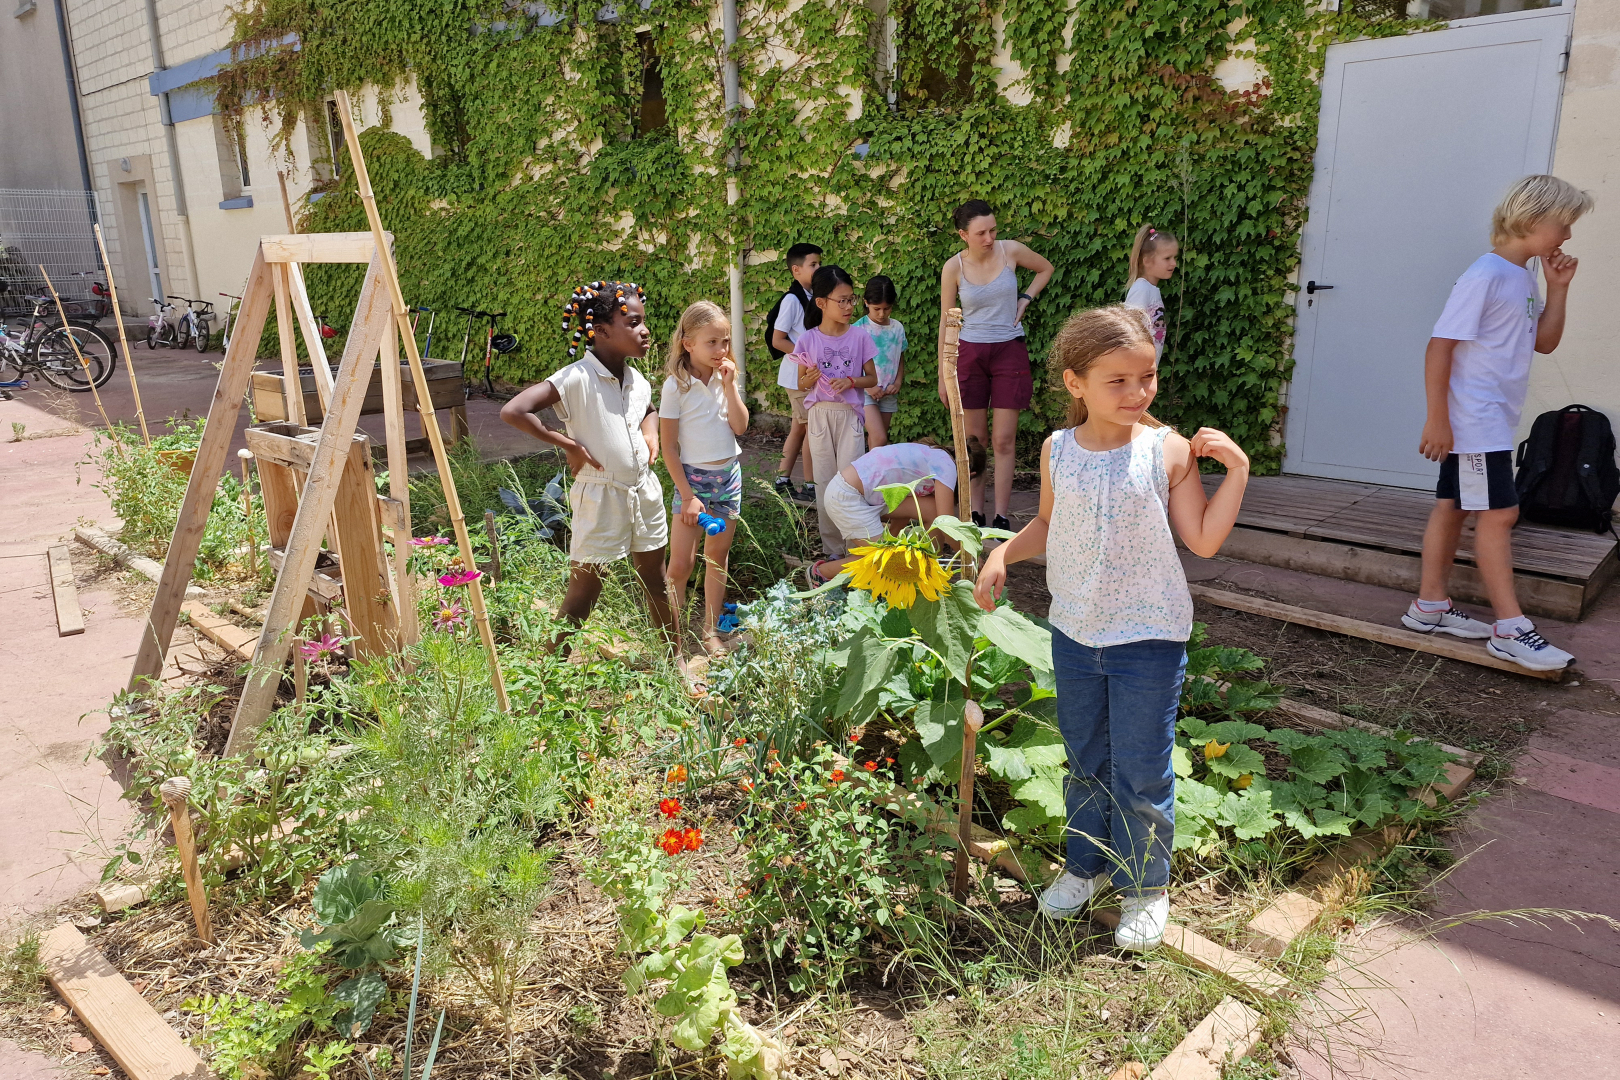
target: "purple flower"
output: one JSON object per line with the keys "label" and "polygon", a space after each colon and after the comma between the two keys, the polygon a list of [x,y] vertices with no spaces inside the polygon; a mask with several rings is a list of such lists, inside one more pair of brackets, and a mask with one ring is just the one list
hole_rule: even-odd
{"label": "purple flower", "polygon": [[314,641],[307,641],[299,644],[299,651],[304,658],[309,661],[316,661],[329,654],[335,654],[342,649],[342,639],[334,634],[329,633]]}
{"label": "purple flower", "polygon": [[461,569],[444,574],[437,579],[439,584],[444,587],[457,587],[469,584],[479,579],[483,576],[481,571]]}
{"label": "purple flower", "polygon": [[446,631],[466,626],[467,609],[458,601],[441,608],[432,620],[432,629],[440,631]]}
{"label": "purple flower", "polygon": [[451,544],[453,542],[450,538],[435,536],[428,537],[411,537],[408,542],[411,546],[420,547],[442,546]]}

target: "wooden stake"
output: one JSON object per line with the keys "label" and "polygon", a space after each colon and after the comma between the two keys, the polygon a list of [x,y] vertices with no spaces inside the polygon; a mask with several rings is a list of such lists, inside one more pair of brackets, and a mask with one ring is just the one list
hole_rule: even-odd
{"label": "wooden stake", "polygon": [[958,826],[959,847],[956,856],[954,871],[953,894],[959,902],[965,897],[969,884],[971,826],[976,759],[976,738],[984,720],[982,709],[977,702],[970,700],[965,703],[961,776],[959,786],[960,804]]}
{"label": "wooden stake", "polygon": [[[283,373],[284,414],[288,420],[301,426],[307,425],[307,416],[304,405],[301,377],[297,361],[293,319],[289,299],[285,264],[275,264],[268,267],[274,293],[279,349]],[[322,400],[323,416],[328,402]]]}
{"label": "wooden stake", "polygon": [[[391,248],[381,220],[354,125],[348,92],[339,88],[334,95],[358,189],[376,243],[378,259],[400,337],[410,362],[420,419],[430,442],[464,567],[477,567],[472,545],[437,419],[418,347],[410,328],[409,308],[405,302]],[[499,710],[506,713],[510,709],[483,595],[481,581],[476,579],[468,585],[470,605],[486,653]]]}
{"label": "wooden stake", "polygon": [[80,350],[76,339],[71,332],[62,302],[42,264],[39,269],[56,305],[64,331],[84,371],[94,399],[110,437],[123,457],[123,450],[121,442],[114,431],[110,420],[101,400],[87,361]]}
{"label": "wooden stake", "polygon": [[319,397],[322,403],[323,415],[331,396],[334,381],[318,323],[312,312],[300,264],[291,262],[283,264],[289,292],[289,298],[304,339]]}
{"label": "wooden stake", "polygon": [[237,455],[240,461],[242,474],[244,509],[248,540],[248,561],[250,574],[257,578],[256,559],[257,553],[252,520],[252,502],[249,467],[249,462],[253,457],[252,451],[246,448],[241,448]]}
{"label": "wooden stake", "polygon": [[163,801],[169,812],[181,865],[198,937],[209,945],[216,944],[211,926],[204,887],[197,860],[190,820],[189,796],[192,790],[192,781],[183,775],[165,780],[160,789]]}
{"label": "wooden stake", "polygon": [[484,514],[487,535],[491,548],[491,581],[499,582],[502,576],[502,566],[498,534],[495,521],[495,516],[491,510],[486,510]]}
{"label": "wooden stake", "polygon": [[298,232],[291,206],[287,186],[285,172],[278,169],[277,173],[282,205],[289,234],[294,234]]}
{"label": "wooden stake", "polygon": [[295,702],[301,704],[306,700],[308,683],[306,662],[302,652],[302,647],[305,643],[303,637],[294,637],[293,642],[292,659],[294,676]]}
{"label": "wooden stake", "polygon": [[150,447],[151,441],[148,433],[135,373],[132,354],[118,303],[115,281],[107,255],[100,223],[94,223],[93,229],[105,271],[108,277],[108,285],[113,314],[118,327],[120,344],[123,354],[138,419],[145,444]]}
{"label": "wooden stake", "polygon": [[[953,307],[946,313],[940,368],[945,386],[950,414],[957,471],[958,518],[965,522],[971,520],[971,471],[964,412],[957,374],[957,364],[962,313],[960,308]],[[962,577],[971,583],[976,577],[976,562],[963,558]]]}
{"label": "wooden stake", "polygon": [[408,463],[404,421],[403,393],[397,329],[390,323],[384,335],[379,358],[385,421],[386,454],[390,505],[384,506],[384,514],[393,534],[393,560],[392,571],[398,644],[400,649],[420,641],[420,628],[417,607],[415,581],[409,569],[411,529]]}

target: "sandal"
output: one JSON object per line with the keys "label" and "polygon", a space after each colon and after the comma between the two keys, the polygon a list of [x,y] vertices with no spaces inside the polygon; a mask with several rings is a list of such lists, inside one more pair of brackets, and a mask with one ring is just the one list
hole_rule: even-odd
{"label": "sandal", "polygon": [[823,574],[820,568],[833,560],[823,559],[814,562],[806,568],[807,577],[812,588],[818,588],[827,584],[834,579]]}

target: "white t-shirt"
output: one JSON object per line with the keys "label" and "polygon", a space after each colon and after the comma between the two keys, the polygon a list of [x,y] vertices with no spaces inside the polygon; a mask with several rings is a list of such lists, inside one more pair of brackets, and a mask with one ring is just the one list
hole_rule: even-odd
{"label": "white t-shirt", "polygon": [[694,375],[685,391],[681,391],[675,377],[667,378],[662,387],[658,412],[661,419],[675,419],[679,424],[678,437],[680,459],[683,464],[700,465],[727,461],[741,453],[728,419],[728,409],[721,378],[715,372],[706,384]]}
{"label": "white t-shirt", "polygon": [[[782,331],[795,346],[805,332],[803,307],[796,294],[790,291],[782,299],[773,329]],[[783,356],[779,365],[778,385],[785,388],[798,390],[799,365],[791,359],[791,352]]]}
{"label": "white t-shirt", "polygon": [[581,470],[579,477],[604,475],[615,482],[636,487],[649,470],[649,446],[640,429],[651,402],[651,388],[646,378],[630,364],[624,363],[622,384],[587,348],[581,357],[547,377],[560,397],[553,410],[564,423],[567,436],[581,443],[602,466],[600,472],[587,465]]}
{"label": "white t-shirt", "polygon": [[1493,252],[1479,257],[1456,282],[1431,336],[1457,341],[1450,377],[1448,405],[1455,454],[1513,450],[1516,429],[1524,403],[1542,305],[1535,275],[1527,268],[1511,263]]}
{"label": "white t-shirt", "polygon": [[908,484],[921,480],[916,489],[919,495],[933,494],[935,480],[955,489],[958,475],[954,457],[950,452],[916,443],[896,443],[876,448],[858,458],[852,465],[861,481],[865,499],[870,505],[881,506],[885,503],[879,487],[894,484]]}
{"label": "white t-shirt", "polygon": [[1156,357],[1162,357],[1166,329],[1165,310],[1160,289],[1145,278],[1140,277],[1131,285],[1124,302],[1125,306],[1138,309],[1144,312],[1155,342]]}

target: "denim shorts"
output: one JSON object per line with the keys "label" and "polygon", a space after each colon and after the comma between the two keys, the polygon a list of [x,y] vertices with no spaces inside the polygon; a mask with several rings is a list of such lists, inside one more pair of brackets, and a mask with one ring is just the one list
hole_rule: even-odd
{"label": "denim shorts", "polygon": [[863,394],[865,407],[877,406],[882,413],[893,414],[898,411],[899,399],[897,394],[884,397],[880,399],[875,399],[869,394]]}
{"label": "denim shorts", "polygon": [[[734,458],[718,468],[708,468],[682,464],[682,469],[694,496],[702,502],[707,513],[722,518],[739,518],[742,495],[742,476],[739,458]],[[680,515],[682,503],[680,492],[676,489],[673,500],[673,514]]]}

